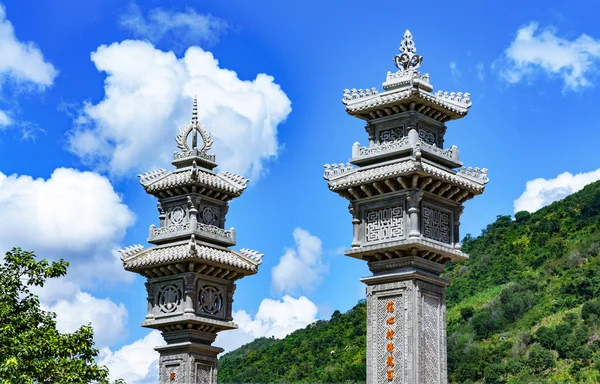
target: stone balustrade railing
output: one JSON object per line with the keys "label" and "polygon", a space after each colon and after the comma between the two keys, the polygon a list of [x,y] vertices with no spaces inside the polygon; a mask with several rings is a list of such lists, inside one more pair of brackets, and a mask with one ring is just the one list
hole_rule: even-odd
{"label": "stone balustrade railing", "polygon": [[422,150],[428,151],[438,155],[454,161],[458,161],[458,149],[455,145],[448,149],[443,149],[431,144],[429,144],[419,139],[420,146]]}
{"label": "stone balustrade railing", "polygon": [[430,80],[430,76],[428,73],[422,74],[420,72],[413,70],[409,70],[407,71],[400,71],[394,72],[388,71],[386,75],[386,82],[390,82],[394,80],[408,77],[422,80],[429,84]]}
{"label": "stone balustrade railing", "polygon": [[346,89],[342,92],[344,93],[343,100],[346,101],[362,98],[378,94],[378,92],[376,88],[366,89],[366,90],[353,88],[352,90]]}
{"label": "stone balustrade railing", "polygon": [[177,224],[165,226],[166,227],[154,228],[151,232],[151,237],[153,237],[174,233],[189,230],[190,228],[190,224],[189,222],[187,223]]}
{"label": "stone balustrade railing", "polygon": [[464,167],[464,166],[459,169],[457,173],[463,175],[469,176],[475,178],[480,179],[485,182],[489,181],[487,174],[488,174],[488,170],[487,168],[471,167]]}
{"label": "stone balustrade railing", "polygon": [[370,147],[365,147],[356,142],[353,146],[352,155],[353,158],[358,158],[406,148],[414,148],[418,143],[419,147],[419,150],[431,153],[455,162],[459,162],[459,152],[457,147],[453,146],[448,149],[440,148],[432,144],[428,144],[424,140],[420,139],[414,130],[413,131],[415,132],[396,140],[377,143]]}
{"label": "stone balustrade railing", "polygon": [[235,240],[235,230],[232,228],[231,230],[227,230],[217,227],[213,225],[209,225],[201,223],[198,223],[197,226],[198,230],[210,233],[226,238],[233,240]]}
{"label": "stone balustrade railing", "polygon": [[399,139],[390,141],[386,141],[371,147],[358,146],[357,154],[353,153],[353,157],[364,156],[380,153],[386,152],[392,150],[400,149],[406,147],[408,147],[409,143],[408,136],[405,136]]}
{"label": "stone balustrade railing", "polygon": [[214,154],[209,154],[199,151],[196,149],[191,149],[193,150],[179,152],[175,152],[174,154],[174,158],[175,160],[194,156],[197,156],[213,162],[217,159],[216,158]]}
{"label": "stone balustrade railing", "polygon": [[[156,228],[153,224],[150,228],[150,237],[155,238],[174,233],[188,231],[191,229],[191,222],[179,224],[174,224],[163,227]],[[213,225],[209,225],[202,223],[197,223],[196,228],[197,231],[208,233],[233,241],[235,241],[235,230],[233,227],[229,230],[223,229]]]}
{"label": "stone balustrade railing", "polygon": [[472,104],[470,100],[470,93],[467,92],[463,94],[462,92],[456,92],[458,93],[452,92],[446,92],[439,90],[438,90],[435,95],[435,96],[439,98],[448,100],[463,104],[468,106]]}
{"label": "stone balustrade railing", "polygon": [[325,164],[324,167],[324,175],[323,177],[328,180],[332,177],[340,174],[356,169],[349,163],[345,164],[341,163],[339,164]]}

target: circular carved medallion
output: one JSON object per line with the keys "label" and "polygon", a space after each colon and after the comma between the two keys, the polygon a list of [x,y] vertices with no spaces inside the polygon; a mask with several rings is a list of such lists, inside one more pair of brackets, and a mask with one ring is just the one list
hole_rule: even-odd
{"label": "circular carved medallion", "polygon": [[222,308],[223,302],[222,294],[219,290],[211,286],[207,286],[202,289],[200,295],[200,306],[204,312],[211,314],[216,314],[220,312]]}
{"label": "circular carved medallion", "polygon": [[209,207],[205,207],[202,212],[202,219],[204,223],[209,225],[213,225],[216,223],[217,217],[216,213],[213,209]]}
{"label": "circular carved medallion", "polygon": [[173,224],[179,224],[183,222],[185,215],[185,211],[180,206],[176,207],[172,210],[170,215],[170,219]]}
{"label": "circular carved medallion", "polygon": [[161,288],[158,299],[158,303],[160,308],[162,312],[167,313],[174,312],[177,308],[181,301],[181,292],[177,287],[173,285],[169,285]]}

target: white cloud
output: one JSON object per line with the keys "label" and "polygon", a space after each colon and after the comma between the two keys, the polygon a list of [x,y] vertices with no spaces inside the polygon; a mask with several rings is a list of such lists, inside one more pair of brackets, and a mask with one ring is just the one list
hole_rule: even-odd
{"label": "white cloud", "polygon": [[540,72],[544,73],[549,76],[559,76],[564,82],[564,89],[577,90],[591,85],[590,77],[593,73],[600,57],[600,40],[596,40],[586,34],[582,34],[574,40],[570,40],[557,36],[555,29],[551,27],[540,30],[538,23],[530,22],[529,24],[519,29],[516,38],[505,51],[503,56],[496,65],[501,64],[500,73],[501,77],[510,83],[516,83],[530,78]]}
{"label": "white cloud", "polygon": [[302,289],[305,292],[310,292],[321,282],[322,274],[327,271],[327,267],[322,260],[322,243],[319,238],[300,228],[296,228],[293,232],[293,236],[296,244],[297,250],[291,249],[287,249],[281,258],[279,264],[272,269],[272,288],[280,293],[285,292],[295,292]]}
{"label": "white cloud", "polygon": [[459,80],[460,79],[462,74],[460,70],[458,69],[457,64],[455,61],[451,61],[449,65],[450,70],[451,74],[451,78],[455,81]]}
{"label": "white cloud", "polygon": [[123,303],[117,304],[108,298],[100,299],[93,296],[86,292],[82,292],[78,289],[74,296],[68,299],[59,299],[49,304],[42,302],[42,309],[56,313],[57,329],[61,332],[65,332],[72,333],[83,325],[91,324],[94,330],[94,341],[97,347],[103,347],[112,345],[117,341],[126,335],[125,324],[127,320],[128,313]]}
{"label": "white cloud", "polygon": [[104,99],[97,104],[86,103],[80,117],[74,120],[75,126],[69,137],[69,147],[71,151],[93,165],[107,168],[112,174],[119,175],[134,171],[147,171],[154,167],[167,165],[176,149],[174,138],[179,129],[191,119],[191,98],[198,95],[198,116],[212,134],[215,142],[213,148],[222,169],[256,177],[261,173],[263,162],[278,155],[277,126],[286,119],[291,110],[291,102],[270,75],[258,74],[253,81],[241,81],[235,72],[221,68],[212,54],[197,47],[190,47],[181,59],[171,52],[163,52],[146,42],[129,40],[108,46],[102,45],[90,56],[98,70],[107,73]]}
{"label": "white cloud", "polygon": [[72,263],[67,276],[89,284],[89,277],[105,277],[110,280],[130,280],[134,277],[125,272],[113,251],[123,239],[126,229],[133,224],[134,216],[115,191],[108,179],[93,172],[82,172],[72,169],[60,168],[55,170],[48,179],[35,179],[26,175],[7,175],[0,173],[0,253],[15,247],[36,251],[37,257],[55,259],[61,257]]}
{"label": "white cloud", "polygon": [[484,66],[483,62],[479,62],[476,66],[477,75],[479,80],[482,81],[484,81],[485,77],[484,70]]}
{"label": "white cloud", "polygon": [[212,44],[218,42],[219,37],[226,32],[228,26],[226,21],[209,14],[200,14],[191,8],[189,8],[184,12],[171,11],[159,8],[155,8],[148,11],[146,18],[143,14],[142,11],[138,5],[132,4],[127,13],[121,16],[120,23],[122,27],[132,32],[136,38],[146,38],[153,42],[157,42],[169,37],[173,44],[180,46],[187,45],[196,45],[202,42]]}
{"label": "white cloud", "polygon": [[534,212],[541,208],[550,204],[582,189],[588,184],[600,179],[600,169],[585,173],[581,173],[574,175],[568,172],[564,172],[553,179],[548,179],[538,178],[527,182],[525,190],[521,196],[514,201],[514,212],[524,211]]}
{"label": "white cloud", "polygon": [[166,344],[159,331],[153,330],[144,337],[113,352],[108,348],[101,349],[98,361],[99,365],[105,365],[109,368],[110,380],[113,381],[119,378],[123,379],[129,384],[153,384],[158,382],[158,362],[159,354],[154,349],[155,346]]}
{"label": "white cloud", "polygon": [[268,337],[283,338],[298,329],[304,328],[315,321],[318,309],[314,303],[304,296],[299,297],[298,299],[286,295],[280,300],[264,299],[261,303],[254,319],[244,310],[238,310],[233,313],[234,321],[240,327],[236,330],[220,332],[218,335],[214,345],[225,349],[225,353],[231,351],[260,337]]}
{"label": "white cloud", "polygon": [[128,313],[123,303],[117,304],[109,298],[99,299],[86,292],[82,292],[79,286],[65,277],[46,280],[44,287],[32,287],[31,291],[39,297],[42,309],[56,313],[57,330],[64,333],[72,333],[82,326],[91,323],[94,333],[94,341],[96,346],[101,348],[109,346],[126,336],[126,325]]}
{"label": "white cloud", "polygon": [[6,126],[10,125],[12,121],[11,120],[5,111],[1,110],[0,111],[0,128],[6,127]]}
{"label": "white cloud", "polygon": [[30,85],[34,85],[42,89],[52,84],[58,72],[51,63],[45,61],[42,52],[31,42],[21,42],[16,38],[14,29],[10,21],[6,19],[6,12],[4,6],[0,3],[0,52],[3,52],[0,56],[0,86],[2,80],[10,79],[19,83],[27,83]]}

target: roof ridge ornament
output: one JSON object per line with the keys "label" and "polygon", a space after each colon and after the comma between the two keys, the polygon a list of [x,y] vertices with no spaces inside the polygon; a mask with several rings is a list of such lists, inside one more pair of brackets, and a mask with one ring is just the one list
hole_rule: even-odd
{"label": "roof ridge ornament", "polygon": [[415,55],[416,49],[411,32],[407,29],[405,32],[399,48],[400,54],[398,54],[394,57],[394,61],[395,65],[401,72],[408,71],[416,71],[420,67],[423,57],[416,54]]}
{"label": "roof ridge ornament", "polygon": [[[183,152],[188,152],[192,150],[198,150],[198,152],[206,154],[212,147],[213,141],[209,132],[198,120],[197,103],[197,99],[195,96],[193,102],[192,118],[190,123],[180,130],[180,131],[176,138],[176,142],[179,149]],[[188,136],[192,133],[192,149],[188,146],[187,142]],[[197,137],[199,133],[202,140],[202,146],[198,149]]]}

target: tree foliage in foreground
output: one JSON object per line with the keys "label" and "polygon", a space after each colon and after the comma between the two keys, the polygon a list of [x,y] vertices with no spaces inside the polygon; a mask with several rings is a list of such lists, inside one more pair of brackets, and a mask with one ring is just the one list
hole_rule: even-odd
{"label": "tree foliage in foreground", "polygon": [[[445,276],[453,282],[447,292],[447,338],[449,381],[457,383],[600,382],[600,181],[586,186],[583,190],[533,213],[518,212],[513,220],[508,216],[500,216],[477,237],[466,236],[462,247],[471,259],[446,265]],[[335,312],[330,321],[319,321],[280,340],[259,339],[223,356],[220,360],[219,382],[365,382],[365,345],[366,309],[363,302],[345,314]]]}
{"label": "tree foliage in foreground", "polygon": [[60,333],[56,328],[55,314],[41,309],[38,297],[30,291],[30,287],[43,287],[46,279],[64,276],[69,264],[63,260],[50,263],[46,260],[36,261],[34,253],[15,248],[6,254],[3,265],[0,266],[0,383],[108,383],[108,371],[106,367],[97,365],[94,359],[99,351],[93,347],[93,331],[91,326],[83,326],[73,333]]}

